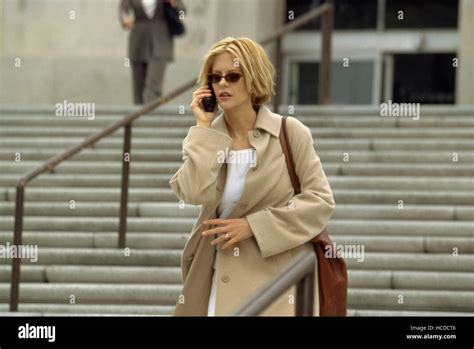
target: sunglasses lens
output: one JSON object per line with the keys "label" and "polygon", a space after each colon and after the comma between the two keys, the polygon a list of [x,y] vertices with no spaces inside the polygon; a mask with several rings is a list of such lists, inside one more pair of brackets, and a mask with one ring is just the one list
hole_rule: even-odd
{"label": "sunglasses lens", "polygon": [[[224,77],[227,82],[234,83],[240,80],[241,75],[237,73],[228,73],[230,74],[226,74]],[[208,82],[215,83],[213,84],[221,82],[222,76],[218,74],[209,74],[208,77]]]}
{"label": "sunglasses lens", "polygon": [[209,74],[208,77],[208,81],[212,83],[218,83],[220,81],[221,77],[217,74]]}
{"label": "sunglasses lens", "polygon": [[231,73],[226,76],[226,80],[229,82],[234,83],[238,81],[240,79],[241,75],[237,73]]}

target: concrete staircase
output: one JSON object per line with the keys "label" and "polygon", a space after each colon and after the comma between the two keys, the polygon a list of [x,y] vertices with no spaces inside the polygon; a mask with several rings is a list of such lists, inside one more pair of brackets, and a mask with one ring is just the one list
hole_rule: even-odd
{"label": "concrete staircase", "polygon": [[[454,107],[422,107],[421,119],[380,117],[376,107],[296,107],[295,115],[312,130],[317,152],[321,158],[335,195],[337,210],[328,228],[336,244],[364,246],[364,261],[347,257],[350,280],[349,315],[474,315],[474,109]],[[26,191],[24,244],[38,244],[39,260],[36,264],[24,259],[22,266],[19,313],[39,315],[77,314],[170,315],[180,290],[180,254],[200,208],[188,204],[182,209],[168,185],[169,178],[180,167],[182,141],[194,119],[190,113],[178,114],[178,106],[167,106],[160,111],[139,119],[133,128],[131,178],[127,242],[130,252],[116,249],[120,185],[122,130],[107,138],[56,168],[53,173],[43,174],[29,184]],[[2,107],[0,117],[0,246],[12,241],[15,192],[14,186],[20,175],[135,109],[122,107],[105,107],[97,109],[94,121],[79,117],[55,117],[53,108],[42,107],[26,108]],[[11,259],[0,258],[0,312],[5,316],[8,311]]]}

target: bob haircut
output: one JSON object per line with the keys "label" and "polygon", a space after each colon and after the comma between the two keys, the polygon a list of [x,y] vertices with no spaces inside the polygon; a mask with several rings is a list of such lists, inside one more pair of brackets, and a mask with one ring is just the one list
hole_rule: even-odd
{"label": "bob haircut", "polygon": [[266,53],[261,45],[246,37],[235,38],[231,37],[226,37],[213,45],[209,51],[203,58],[203,64],[199,73],[197,82],[203,86],[207,84],[207,75],[212,73],[212,66],[217,55],[227,52],[233,57],[235,67],[240,67],[247,90],[251,95],[252,106],[256,109],[270,100],[272,94],[275,94],[274,89],[274,82],[275,70]]}

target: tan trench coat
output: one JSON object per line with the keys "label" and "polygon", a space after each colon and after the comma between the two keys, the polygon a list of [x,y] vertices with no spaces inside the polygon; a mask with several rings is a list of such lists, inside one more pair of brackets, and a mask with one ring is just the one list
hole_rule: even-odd
{"label": "tan trench coat", "polygon": [[[313,140],[309,128],[293,117],[287,118],[288,140],[291,145],[297,174],[301,183],[301,193],[295,196],[279,139],[281,116],[272,112],[265,106],[260,106],[254,129],[248,132],[249,142],[256,151],[256,166],[250,168],[246,176],[243,195],[227,219],[246,217],[255,236],[247,239],[224,251],[218,250],[216,272],[217,282],[216,315],[227,315],[276,275],[301,251],[312,251],[312,245],[308,242],[326,226],[335,208],[334,200],[328,181],[313,147]],[[210,128],[195,126],[191,127],[183,142],[183,164],[170,180],[169,184],[180,200],[193,205],[202,205],[201,211],[184,249],[181,261],[183,288],[176,305],[175,316],[206,316],[213,272],[212,265],[215,247],[209,244],[215,237],[203,237],[200,232],[215,227],[203,225],[203,221],[216,217],[216,208],[219,203],[225,186],[227,165],[218,155],[232,148],[232,139],[228,133],[222,112],[213,121]],[[295,306],[295,287],[292,287],[272,304],[262,315],[275,316],[293,316]],[[316,281],[315,294],[315,314],[319,315],[318,286]]]}

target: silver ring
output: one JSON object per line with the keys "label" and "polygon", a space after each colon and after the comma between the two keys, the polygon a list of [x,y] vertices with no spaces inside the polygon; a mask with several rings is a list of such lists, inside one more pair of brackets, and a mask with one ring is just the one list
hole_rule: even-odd
{"label": "silver ring", "polygon": [[226,238],[224,239],[229,239],[229,235],[227,232],[224,237]]}

